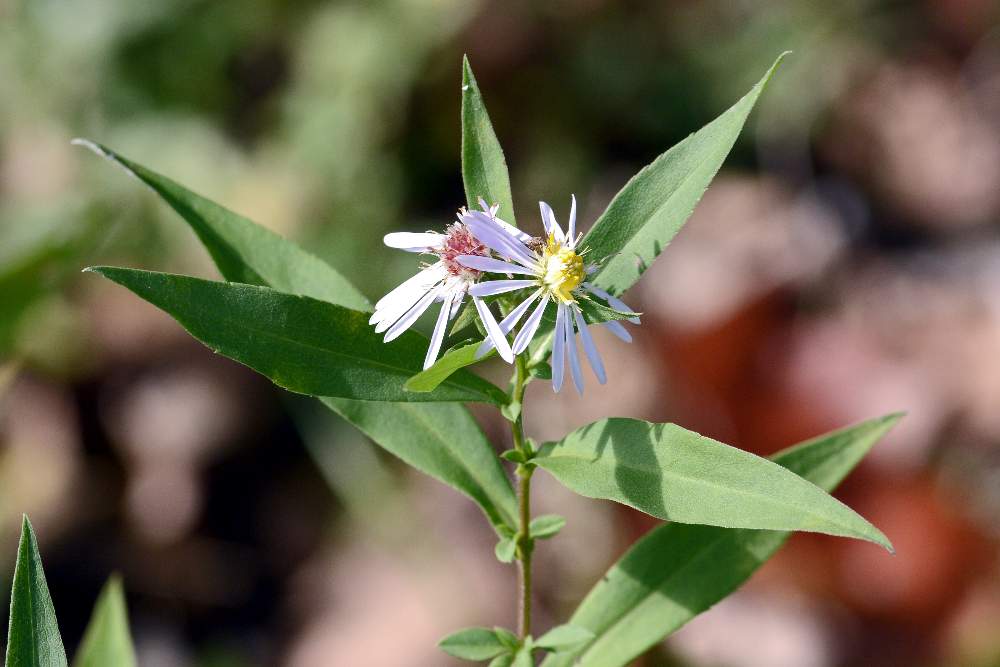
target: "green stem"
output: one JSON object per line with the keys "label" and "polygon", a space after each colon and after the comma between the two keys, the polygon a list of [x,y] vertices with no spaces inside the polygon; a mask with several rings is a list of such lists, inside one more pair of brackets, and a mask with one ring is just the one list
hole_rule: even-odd
{"label": "green stem", "polygon": [[[519,530],[517,538],[517,549],[519,581],[518,629],[522,639],[531,633],[532,598],[532,554],[534,545],[530,533],[531,510],[530,505],[530,483],[533,467],[520,464],[517,466],[519,511]],[[512,426],[512,432],[515,448],[527,456],[531,456],[530,447],[525,441],[523,430],[523,396],[528,377],[525,359],[520,355],[516,359],[516,373],[512,398],[521,408]]]}

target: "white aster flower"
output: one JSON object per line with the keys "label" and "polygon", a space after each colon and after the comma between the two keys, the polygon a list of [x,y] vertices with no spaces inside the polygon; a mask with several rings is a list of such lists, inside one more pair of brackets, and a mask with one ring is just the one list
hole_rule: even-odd
{"label": "white aster flower", "polygon": [[[624,302],[586,281],[586,276],[598,270],[598,265],[584,266],[583,251],[577,252],[576,217],[576,200],[573,196],[568,228],[565,233],[557,222],[550,206],[540,201],[541,216],[546,234],[546,239],[532,239],[518,230],[501,226],[490,216],[478,211],[468,212],[462,219],[468,229],[483,243],[504,259],[497,259],[479,254],[458,256],[457,261],[465,267],[483,272],[498,273],[525,277],[478,282],[469,288],[469,293],[475,298],[525,289],[534,291],[498,324],[502,335],[510,332],[533,305],[533,310],[515,337],[512,350],[515,355],[525,350],[537,332],[549,302],[555,303],[556,315],[551,361],[553,389],[557,392],[562,388],[567,362],[577,391],[583,393],[583,381],[575,334],[579,334],[589,364],[601,385],[606,382],[605,369],[579,305],[578,299],[596,297],[606,302],[609,307],[624,312],[633,312]],[[601,324],[625,342],[631,342],[631,336],[620,322],[609,321]],[[496,341],[496,336],[491,336],[478,351],[484,355]],[[629,318],[630,323],[639,324],[639,318]]]}
{"label": "white aster flower", "polygon": [[[384,296],[375,305],[375,311],[369,321],[378,333],[385,332],[384,342],[390,342],[409,329],[432,304],[438,301],[442,304],[424,362],[424,369],[429,368],[438,358],[448,323],[456,316],[466,295],[482,274],[481,270],[466,266],[457,261],[458,257],[487,257],[490,249],[477,239],[462,220],[467,214],[464,209],[458,213],[459,222],[451,224],[444,234],[433,232],[416,233],[402,232],[386,234],[383,241],[387,246],[411,252],[430,254],[437,256],[437,261],[424,265],[420,271]],[[474,304],[492,342],[506,361],[513,362],[513,354],[510,345],[488,307],[478,296],[473,295]],[[491,222],[491,229],[501,229],[517,238],[518,231],[513,227],[495,217],[498,206],[490,207],[480,200],[483,210],[476,212]]]}

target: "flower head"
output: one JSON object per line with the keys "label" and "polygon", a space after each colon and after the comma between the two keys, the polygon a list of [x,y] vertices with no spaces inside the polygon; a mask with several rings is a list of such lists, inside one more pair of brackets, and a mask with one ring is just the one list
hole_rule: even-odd
{"label": "flower head", "polygon": [[[459,257],[488,257],[490,251],[463,222],[468,213],[462,208],[458,214],[458,221],[448,226],[444,234],[429,231],[422,233],[399,232],[387,234],[383,240],[387,246],[411,252],[433,255],[437,259],[432,263],[424,264],[419,272],[381,298],[375,305],[375,311],[369,321],[378,333],[385,333],[385,342],[392,341],[412,326],[434,302],[442,303],[424,362],[425,369],[433,365],[439,355],[448,322],[456,316],[466,295],[482,274],[482,270],[467,266],[459,261]],[[473,300],[486,329],[501,355],[510,362],[514,359],[510,346],[489,309],[475,294]],[[495,217],[497,207],[489,207],[480,199],[481,213],[497,229],[506,231],[505,226],[515,229]]]}
{"label": "flower head", "polygon": [[[526,289],[533,290],[498,326],[503,334],[510,332],[534,305],[533,310],[515,337],[512,350],[515,355],[524,351],[539,329],[544,314],[550,302],[555,303],[556,315],[552,354],[553,388],[557,392],[562,388],[567,362],[576,388],[582,395],[583,381],[575,335],[578,331],[589,364],[601,385],[606,381],[606,373],[579,304],[579,300],[598,298],[617,311],[631,312],[630,308],[620,300],[586,281],[586,277],[600,269],[596,264],[586,265],[584,259],[587,250],[578,250],[579,238],[576,234],[576,200],[573,196],[567,231],[562,231],[549,204],[539,202],[546,237],[538,239],[526,238],[523,232],[514,233],[498,224],[489,216],[477,211],[468,212],[462,218],[467,228],[502,259],[481,255],[462,255],[456,259],[465,267],[476,270],[524,277],[481,281],[469,288],[470,295],[480,297]],[[626,343],[632,338],[622,324],[616,321],[601,323]],[[489,350],[493,342],[492,337],[479,348],[482,355]],[[639,324],[638,318],[629,318],[632,323]]]}

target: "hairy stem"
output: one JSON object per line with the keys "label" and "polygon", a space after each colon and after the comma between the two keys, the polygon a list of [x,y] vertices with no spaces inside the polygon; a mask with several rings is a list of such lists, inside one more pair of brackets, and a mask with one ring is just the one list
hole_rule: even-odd
{"label": "hairy stem", "polygon": [[[519,509],[519,530],[517,538],[517,551],[519,579],[518,630],[522,639],[531,633],[532,595],[532,559],[533,543],[529,528],[531,519],[530,498],[530,483],[533,467],[519,464],[517,468]],[[527,375],[526,363],[522,355],[516,358],[516,373],[512,401],[522,407],[512,425],[512,432],[515,448],[527,457],[531,455],[530,447],[525,440],[523,430],[523,398]]]}

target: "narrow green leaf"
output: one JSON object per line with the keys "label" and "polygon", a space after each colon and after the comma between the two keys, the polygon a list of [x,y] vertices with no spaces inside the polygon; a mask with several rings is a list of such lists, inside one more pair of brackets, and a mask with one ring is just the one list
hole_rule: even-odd
{"label": "narrow green leaf", "polygon": [[586,628],[570,624],[564,624],[551,629],[535,642],[536,647],[557,651],[574,648],[589,641],[594,638],[594,633]]}
{"label": "narrow green leaf", "polygon": [[[543,667],[617,667],[626,664],[738,588],[783,545],[790,533],[780,531],[732,529],[671,523],[654,529],[630,548],[590,592],[569,620],[572,624],[590,629],[597,637],[580,650],[549,657]],[[777,453],[771,460],[829,492],[833,490],[902,416],[895,414],[871,420],[815,438]]]}
{"label": "narrow green leaf", "polygon": [[67,661],[52,602],[46,582],[36,538],[28,518],[24,516],[12,587],[6,663],[7,667],[66,667]]}
{"label": "narrow green leaf", "polygon": [[345,277],[325,262],[271,231],[187,189],[170,179],[129,160],[105,147],[85,139],[76,139],[73,143],[87,148],[117,165],[148,186],[184,219],[198,236],[227,281],[270,286],[279,291],[308,296],[358,310],[371,310],[371,304]]}
{"label": "narrow green leaf", "polygon": [[571,433],[559,443],[546,443],[532,462],[551,473],[570,489],[588,497],[615,500],[667,521],[739,528],[810,531],[869,540],[891,550],[891,544],[881,532],[856,513],[814,485],[773,462],[726,445],[673,424],[655,424],[633,419],[613,418],[598,421]]}
{"label": "narrow green leaf", "polygon": [[285,294],[266,287],[208,281],[192,277],[112,267],[88,268],[122,285],[174,317],[193,336],[215,351],[252,368],[282,387],[302,394],[375,401],[481,401],[503,404],[507,397],[499,388],[464,370],[452,375],[433,392],[421,393],[405,392],[402,384],[420,368],[428,342],[416,332],[408,332],[386,345],[367,323],[367,314],[304,296]]}
{"label": "narrow green leaf", "polygon": [[391,403],[325,398],[321,401],[355,426],[375,442],[413,467],[455,488],[478,503],[494,526],[507,526],[512,532],[517,524],[517,507],[514,492],[492,447],[468,410],[459,404],[449,403],[422,404],[416,403]]}
{"label": "narrow green leaf", "polygon": [[73,661],[74,667],[135,667],[136,659],[129,628],[126,603],[121,581],[118,576],[113,576],[107,583],[101,593],[95,606],[80,647]]}
{"label": "narrow green leaf", "polygon": [[578,304],[587,323],[593,324],[611,321],[621,321],[639,317],[641,313],[625,311],[620,311],[602,304],[592,299],[579,299]]}
{"label": "narrow green leaf", "polygon": [[514,559],[516,552],[516,540],[510,537],[502,537],[497,543],[495,547],[495,555],[498,561],[505,563],[511,563]]}
{"label": "narrow green leaf", "polygon": [[541,515],[531,520],[529,527],[530,536],[535,539],[546,539],[554,536],[566,525],[566,519],[558,515]]}
{"label": "narrow green leaf", "polygon": [[507,648],[511,650],[516,650],[521,644],[520,640],[512,631],[495,625],[494,632],[498,640]]}
{"label": "narrow green leaf", "polygon": [[503,654],[496,657],[489,663],[488,667],[511,667],[514,659],[514,655],[509,653]]}
{"label": "narrow green leaf", "polygon": [[478,314],[476,309],[472,300],[467,300],[461,308],[458,315],[452,323],[449,335],[452,336],[462,331],[468,327],[478,323]]}
{"label": "narrow green leaf", "polygon": [[533,647],[529,645],[525,645],[518,650],[514,657],[511,667],[534,667],[535,663],[532,654]]}
{"label": "narrow green leaf", "polygon": [[416,374],[409,378],[404,385],[405,390],[416,393],[423,393],[433,391],[454,373],[463,368],[496,355],[496,350],[492,349],[482,357],[478,359],[474,355],[483,341],[479,341],[453,349],[440,357],[431,367]]}
{"label": "narrow green leaf", "polygon": [[438,645],[443,651],[455,657],[467,660],[487,660],[499,655],[508,651],[492,629],[477,627],[460,630],[442,639]]}
{"label": "narrow green leaf", "polygon": [[[376,443],[419,470],[463,492],[479,504],[494,526],[516,527],[516,500],[511,484],[494,454],[492,447],[466,408],[457,404],[403,403],[385,403],[325,397],[323,404],[357,427]],[[191,204],[180,203],[177,208],[209,251],[226,280],[273,287],[287,292],[329,299],[332,303],[349,308],[363,308],[353,295],[361,294],[353,287],[340,290],[328,267],[313,267],[314,258],[296,245],[251,222],[212,203],[194,199]],[[151,178],[149,170],[136,169],[135,174]],[[198,215],[198,210],[206,210],[213,215]],[[177,185],[179,196],[187,192]],[[269,242],[251,242],[262,237]],[[171,192],[170,188],[161,188],[156,191]]]}
{"label": "narrow green leaf", "polygon": [[546,362],[540,362],[540,363],[533,365],[529,368],[529,374],[533,377],[545,380],[550,380],[552,377],[552,370],[551,365]]}
{"label": "narrow green leaf", "polygon": [[462,121],[462,171],[468,206],[472,208],[478,208],[478,198],[482,197],[489,205],[501,204],[497,216],[512,225],[516,225],[513,209],[509,177],[504,155],[491,123],[476,81],[467,57],[463,57],[463,64],[461,117]]}
{"label": "narrow green leaf", "polygon": [[667,151],[633,177],[615,197],[584,239],[583,246],[589,248],[593,258],[605,262],[591,282],[613,294],[619,295],[632,286],[685,223],[730,151],[763,89],[785,54],[782,54],[759,82],[742,99],[716,119]]}

